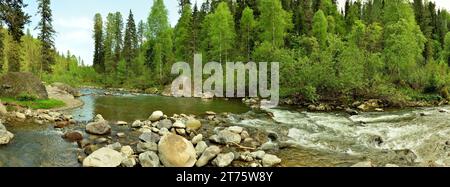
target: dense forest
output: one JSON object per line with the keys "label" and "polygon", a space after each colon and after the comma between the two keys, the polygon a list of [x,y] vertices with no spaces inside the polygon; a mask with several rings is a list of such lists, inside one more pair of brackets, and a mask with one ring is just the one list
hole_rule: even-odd
{"label": "dense forest", "polygon": [[[181,16],[174,28],[168,22],[168,12],[163,0],[155,0],[150,10],[148,19],[139,21],[134,19],[132,9],[127,16],[117,12],[110,13],[104,18],[100,13],[94,16],[93,34],[95,49],[92,67],[83,65],[82,61],[68,52],[64,55],[57,53],[53,43],[53,30],[51,24],[50,0],[38,0],[40,5],[38,12],[42,17],[38,27],[41,33],[37,39],[32,38],[30,34],[23,34],[23,26],[28,23],[29,18],[21,9],[26,5],[20,0],[2,1],[1,10],[2,25],[8,26],[0,33],[0,71],[30,71],[41,76],[47,82],[61,81],[73,84],[94,84],[109,87],[122,87],[143,89],[156,88],[162,89],[172,81],[175,75],[170,75],[170,69],[173,63],[180,61],[192,63],[195,52],[203,54],[203,62],[215,61],[223,63],[231,61],[280,62],[280,83],[282,97],[292,96],[298,99],[313,102],[330,99],[353,100],[357,98],[381,98],[397,106],[408,100],[432,100],[449,99],[450,77],[449,71],[450,59],[450,15],[446,10],[438,8],[435,3],[421,0],[388,0],[346,1],[344,8],[340,9],[335,0],[208,0],[199,6],[188,0],[179,0],[179,12]],[[12,16],[24,19],[11,19]]]}

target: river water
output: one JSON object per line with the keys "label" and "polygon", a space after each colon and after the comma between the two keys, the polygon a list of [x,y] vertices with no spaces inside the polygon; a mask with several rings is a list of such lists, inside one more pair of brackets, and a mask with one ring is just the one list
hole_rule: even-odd
{"label": "river water", "polygon": [[[159,110],[170,116],[174,114],[202,114],[206,111],[213,111],[217,113],[226,112],[236,114],[229,117],[229,123],[278,133],[280,141],[296,148],[282,149],[276,152],[283,160],[282,166],[350,166],[355,163],[363,161],[371,161],[378,166],[383,166],[387,164],[396,164],[402,166],[450,166],[450,140],[450,113],[439,111],[448,107],[411,109],[378,113],[365,113],[355,116],[337,112],[325,113],[313,113],[291,108],[265,109],[274,116],[272,117],[252,111],[238,100],[205,100],[190,98],[175,98],[150,95],[137,95],[122,93],[105,96],[103,90],[90,90],[81,90],[86,95],[80,98],[86,103],[83,107],[67,112],[73,115],[76,120],[84,122],[69,128],[80,130],[84,129],[84,123],[90,121],[97,114],[102,114],[104,118],[110,121],[116,121],[121,120],[131,122],[137,119],[146,119],[152,111]],[[77,144],[67,142],[61,138],[64,130],[54,129],[52,124],[44,125],[38,125],[31,123],[21,123],[19,124],[5,124],[8,130],[15,134],[15,138],[9,145],[0,147],[0,166],[79,166],[76,156]],[[119,127],[113,126],[113,131],[124,131]]]}

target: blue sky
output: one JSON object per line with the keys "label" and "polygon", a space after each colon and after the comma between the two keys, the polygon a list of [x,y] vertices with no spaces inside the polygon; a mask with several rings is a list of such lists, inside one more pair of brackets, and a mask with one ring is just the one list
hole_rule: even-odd
{"label": "blue sky", "polygon": [[[135,17],[136,23],[140,20],[146,20],[153,4],[153,0],[52,0],[52,8],[54,21],[53,24],[57,34],[55,38],[56,47],[58,51],[66,53],[67,49],[71,51],[71,53],[81,57],[86,64],[92,64],[93,53],[94,49],[94,42],[92,38],[93,22],[93,18],[96,13],[101,13],[104,19],[109,12],[121,11],[125,21],[131,8]],[[24,2],[30,5],[24,10],[29,14],[33,16],[31,22],[28,26],[32,32],[32,34],[36,36],[37,31],[34,30],[40,17],[36,15],[37,7],[36,0],[25,0]],[[166,6],[169,12],[169,17],[170,23],[174,26],[179,18],[178,11],[178,0],[164,0]],[[450,9],[450,0],[435,0],[440,7],[444,7]],[[197,0],[197,3],[201,3],[205,0]],[[342,4],[346,0],[337,0]],[[195,2],[195,0],[191,0],[191,2]]]}

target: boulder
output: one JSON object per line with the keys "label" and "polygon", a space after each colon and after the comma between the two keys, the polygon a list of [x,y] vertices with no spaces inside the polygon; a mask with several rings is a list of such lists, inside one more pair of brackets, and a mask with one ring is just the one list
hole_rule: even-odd
{"label": "boulder", "polygon": [[58,82],[54,82],[56,83],[52,83],[51,86],[58,88],[60,90],[62,90],[74,96],[75,97],[80,97],[81,95],[79,91],[71,86],[70,85]]}
{"label": "boulder", "polygon": [[10,141],[14,138],[14,134],[10,133],[12,132],[7,131],[5,127],[0,123],[0,145],[5,145],[9,143],[10,143]]}
{"label": "boulder", "polygon": [[148,151],[156,151],[154,152],[158,151],[158,144],[157,144],[153,142],[143,143],[145,142],[139,142],[137,145],[137,149],[136,149],[138,153],[142,153]]}
{"label": "boulder", "polygon": [[112,149],[116,151],[121,151],[122,146],[119,142],[115,142],[117,143],[110,144],[106,146],[107,148]]}
{"label": "boulder", "polygon": [[44,85],[40,79],[31,73],[25,72],[10,72],[0,77],[0,97],[16,97],[22,95],[31,96],[37,99],[48,99],[48,94],[46,89]]}
{"label": "boulder", "polygon": [[281,163],[281,159],[274,155],[270,154],[265,154],[262,159],[262,163],[264,167],[271,167],[277,165]]}
{"label": "boulder", "polygon": [[139,139],[145,142],[149,142],[158,143],[160,140],[160,136],[158,134],[151,132],[146,132],[142,134],[139,137]]}
{"label": "boulder", "polygon": [[198,120],[194,119],[190,119],[186,121],[186,128],[196,131],[200,129],[202,126],[201,122]]}
{"label": "boulder", "polygon": [[141,153],[139,156],[139,161],[142,167],[159,167],[160,165],[160,161],[158,156],[155,152],[151,151],[146,151],[148,152]]}
{"label": "boulder", "polygon": [[162,111],[154,111],[149,118],[149,120],[153,122],[155,121],[159,121],[163,116],[164,115]]}
{"label": "boulder", "polygon": [[70,132],[66,132],[63,136],[63,138],[71,142],[75,142],[83,140],[83,136],[81,132],[77,131],[68,131]]}
{"label": "boulder", "polygon": [[119,166],[124,158],[122,157],[121,153],[118,152],[114,150],[107,148],[102,148],[95,151],[83,160],[83,167],[115,167]]}
{"label": "boulder", "polygon": [[195,165],[198,167],[202,167],[208,164],[209,161],[218,155],[221,151],[221,149],[217,146],[211,146],[207,148],[206,148],[202,155],[201,156],[198,160]]}
{"label": "boulder", "polygon": [[111,133],[111,127],[108,123],[107,121],[104,120],[100,121],[92,122],[86,125],[86,132],[91,133],[89,134],[99,135],[103,135]]}
{"label": "boulder", "polygon": [[158,145],[159,157],[164,166],[169,167],[193,167],[197,160],[196,157],[196,152],[191,142],[184,138],[178,135],[172,134],[169,133],[162,137]]}
{"label": "boulder", "polygon": [[221,130],[223,131],[219,131],[217,135],[214,135],[210,137],[210,140],[216,143],[223,144],[227,144],[232,143],[239,144],[241,141],[241,135],[239,134],[234,133],[228,130]]}
{"label": "boulder", "polygon": [[225,167],[229,166],[232,162],[234,160],[235,156],[231,151],[230,153],[222,154],[218,154],[216,158],[212,161],[213,165],[220,167]]}

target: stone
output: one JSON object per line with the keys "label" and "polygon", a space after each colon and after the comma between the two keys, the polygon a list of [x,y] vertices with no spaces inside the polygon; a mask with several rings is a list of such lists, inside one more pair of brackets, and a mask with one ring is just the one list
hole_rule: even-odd
{"label": "stone", "polygon": [[83,136],[81,132],[77,131],[68,131],[70,132],[66,132],[63,136],[63,138],[71,142],[75,142],[83,140]]}
{"label": "stone", "polygon": [[100,121],[92,122],[86,125],[86,132],[91,133],[89,134],[99,135],[103,135],[111,133],[111,127],[108,123],[107,121],[104,120]]}
{"label": "stone", "polygon": [[59,121],[55,123],[54,128],[60,128],[58,129],[64,128],[70,124],[68,121]]}
{"label": "stone", "polygon": [[198,142],[195,148],[197,157],[201,156],[202,154],[206,149],[207,147],[208,149],[208,145],[205,143],[207,142],[201,141],[199,142]]}
{"label": "stone", "polygon": [[105,120],[101,114],[97,114],[94,119],[94,121],[105,121]]}
{"label": "stone", "polygon": [[268,142],[267,142],[261,145],[260,149],[266,151],[273,150],[277,150],[279,149],[279,145],[276,143],[270,141]]}
{"label": "stone", "polygon": [[263,158],[262,159],[262,163],[264,167],[271,167],[277,165],[281,163],[281,159],[274,155],[270,154],[265,154]]}
{"label": "stone", "polygon": [[128,125],[128,123],[124,121],[119,121],[115,124],[119,126],[124,126]]}
{"label": "stone", "polygon": [[107,148],[102,148],[100,149],[95,151],[83,160],[83,167],[115,167],[119,166],[122,162],[123,158],[121,154],[118,152],[114,150]]}
{"label": "stone", "polygon": [[109,139],[102,137],[95,139],[95,143],[98,144],[102,144],[108,142],[108,140]]}
{"label": "stone", "polygon": [[22,113],[18,112],[15,113],[15,114],[18,119],[23,119],[21,120],[26,119],[26,115]]}
{"label": "stone", "polygon": [[196,152],[191,142],[184,138],[178,135],[172,134],[168,134],[163,136],[160,141],[158,145],[159,157],[164,166],[169,167],[193,167],[197,160]]}
{"label": "stone", "polygon": [[80,148],[85,148],[87,146],[91,145],[91,142],[89,140],[85,139],[82,140],[77,142],[77,143]]}
{"label": "stone", "polygon": [[191,141],[194,145],[195,145],[201,141],[203,140],[203,135],[201,134],[197,134],[199,135],[194,136]]}
{"label": "stone", "polygon": [[207,148],[206,148],[202,155],[201,156],[198,160],[195,165],[198,167],[202,167],[208,164],[208,162],[218,155],[221,151],[221,149],[217,146],[211,146]]}
{"label": "stone", "polygon": [[187,128],[191,130],[195,131],[199,130],[202,126],[201,122],[199,120],[195,119],[190,119],[186,121],[186,128]]}
{"label": "stone", "polygon": [[157,152],[158,150],[158,144],[157,144],[153,142],[149,142],[147,143],[143,142],[139,142],[137,145],[137,149],[136,149],[138,153],[142,153],[148,151],[153,151]]}
{"label": "stone", "polygon": [[142,133],[139,137],[139,139],[145,142],[152,142],[156,143],[160,141],[160,136],[158,134],[151,132],[144,132],[146,133]]}
{"label": "stone", "polygon": [[363,161],[365,162],[360,162],[353,165],[350,167],[361,167],[359,168],[364,167],[374,167],[374,166],[371,161]]}
{"label": "stone", "polygon": [[81,95],[81,94],[78,90],[67,84],[62,83],[58,82],[54,82],[56,83],[52,83],[51,86],[54,87],[59,88],[57,89],[62,90],[74,96],[75,97],[80,97]]}
{"label": "stone", "polygon": [[122,138],[126,137],[126,134],[122,132],[120,132],[116,134],[118,136],[116,137]]}
{"label": "stone", "polygon": [[84,153],[86,153],[88,155],[92,154],[93,152],[99,149],[100,148],[96,145],[87,145],[84,149]]}
{"label": "stone", "polygon": [[244,152],[239,155],[239,159],[246,162],[250,162],[254,161],[254,158],[249,151],[245,151],[247,152]]}
{"label": "stone", "polygon": [[171,132],[166,128],[161,128],[159,131],[159,135],[163,136],[168,134]]}
{"label": "stone", "polygon": [[346,111],[345,112],[350,115],[359,115],[359,112],[357,110],[353,110],[353,109],[348,108],[344,110]]}
{"label": "stone", "polygon": [[118,142],[111,144],[106,146],[107,148],[112,149],[117,151],[121,151],[122,145]]}
{"label": "stone", "polygon": [[40,79],[36,76],[31,73],[27,72],[9,72],[0,77],[0,97],[7,97],[14,98],[18,96],[21,97],[21,96],[32,97],[35,99],[48,99],[48,94],[46,89],[44,85]]}
{"label": "stone", "polygon": [[[6,130],[6,127],[5,130],[1,130],[0,128],[0,145],[5,145],[9,143],[10,143],[10,141],[14,138],[14,134],[13,134],[10,132]],[[4,125],[1,125],[1,122],[0,125],[2,126]]]}
{"label": "stone", "polygon": [[0,99],[0,115],[4,115],[7,114],[7,109],[6,108],[1,101]]}
{"label": "stone", "polygon": [[264,151],[260,150],[259,151],[251,152],[250,154],[253,158],[257,159],[261,159],[262,160],[266,154]]}
{"label": "stone", "polygon": [[176,129],[176,131],[175,129],[176,133],[183,136],[186,135],[186,130],[184,129]]}
{"label": "stone", "polygon": [[244,130],[244,131],[241,132],[241,139],[245,140],[246,138],[250,138],[250,136],[248,132]]}
{"label": "stone", "polygon": [[176,121],[173,125],[174,128],[186,128],[186,126],[183,122],[179,121]]}
{"label": "stone", "polygon": [[392,164],[386,164],[385,167],[400,167],[398,165]]}
{"label": "stone", "polygon": [[139,120],[137,120],[133,122],[131,126],[133,128],[139,128],[143,126],[145,124]]}
{"label": "stone", "polygon": [[162,111],[154,111],[148,119],[149,120],[153,122],[155,121],[159,121],[163,116],[164,115]]}
{"label": "stone", "polygon": [[129,157],[133,155],[134,153],[133,148],[132,150],[131,146],[124,146],[120,148],[120,154],[121,152],[124,156]]}
{"label": "stone", "polygon": [[157,123],[156,127],[159,129],[164,128],[170,129],[173,125],[172,126],[172,121],[168,119],[163,119],[165,120],[162,120],[158,122]]}
{"label": "stone", "polygon": [[208,115],[216,115],[216,113],[212,111],[206,111],[205,114]]}
{"label": "stone", "polygon": [[222,144],[226,144],[233,143],[238,144],[241,142],[241,138],[240,134],[237,134],[232,132],[228,130],[220,130],[217,135],[214,135],[210,137],[210,140],[216,143]]}
{"label": "stone", "polygon": [[237,134],[241,134],[243,130],[243,127],[237,126],[230,126],[232,127],[228,127],[227,129],[232,132]]}
{"label": "stone", "polygon": [[235,157],[234,153],[230,152],[231,153],[222,154],[218,154],[216,158],[212,161],[212,164],[219,167],[226,167],[230,165],[234,159]]}
{"label": "stone", "polygon": [[144,167],[159,167],[160,165],[160,161],[158,156],[155,152],[149,151],[142,153],[139,156],[139,161],[141,166]]}
{"label": "stone", "polygon": [[379,112],[384,112],[384,109],[380,108],[375,108],[374,111]]}
{"label": "stone", "polygon": [[126,158],[122,160],[121,165],[123,167],[134,167],[136,164],[136,159],[131,157],[127,158]]}

